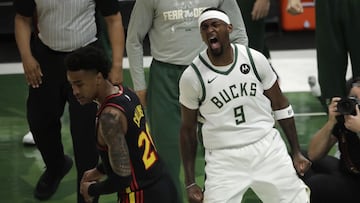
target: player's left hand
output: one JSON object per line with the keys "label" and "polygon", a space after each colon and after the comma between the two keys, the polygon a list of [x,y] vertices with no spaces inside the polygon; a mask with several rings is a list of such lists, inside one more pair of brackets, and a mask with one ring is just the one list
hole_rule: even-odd
{"label": "player's left hand", "polygon": [[198,185],[194,185],[191,187],[187,188],[187,192],[188,198],[189,203],[202,203],[203,201],[203,193],[201,189]]}
{"label": "player's left hand", "polygon": [[293,155],[293,163],[295,168],[297,172],[300,176],[304,176],[304,175],[309,168],[310,168],[312,163],[306,158],[300,153],[302,152],[299,152]]}

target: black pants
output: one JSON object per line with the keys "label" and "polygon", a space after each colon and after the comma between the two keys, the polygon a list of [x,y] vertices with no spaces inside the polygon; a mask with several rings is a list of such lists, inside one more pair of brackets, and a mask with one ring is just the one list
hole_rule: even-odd
{"label": "black pants", "polygon": [[316,18],[316,24],[315,39],[317,54],[318,77],[322,96],[325,99],[330,99],[335,96],[343,97],[347,96],[346,89],[346,75],[348,63],[348,56],[350,56],[352,77],[360,76],[360,37],[360,0],[315,0]]}
{"label": "black pants", "polygon": [[305,175],[302,180],[307,184],[311,191],[311,198],[310,202],[313,203],[354,203],[360,202],[360,178],[352,175],[350,175],[340,169],[339,161],[337,158],[330,156],[326,156],[326,157],[314,162],[311,168]]}
{"label": "black pants", "polygon": [[265,36],[265,18],[264,18],[257,20],[253,20],[252,17],[251,13],[254,5],[255,4],[255,0],[237,0],[237,3],[241,11],[247,34],[248,35],[249,47],[254,49],[264,54],[268,59],[270,58],[270,54],[265,42],[266,41]]}
{"label": "black pants", "polygon": [[27,101],[27,117],[30,129],[33,134],[36,144],[40,152],[48,170],[55,171],[62,167],[64,162],[64,151],[61,136],[61,119],[67,101],[69,108],[70,126],[77,176],[78,203],[84,202],[82,195],[79,192],[79,185],[83,172],[96,166],[98,158],[95,139],[95,119],[97,108],[94,102],[83,106],[79,104],[73,95],[71,87],[67,80],[66,73],[66,69],[64,65],[64,59],[68,53],[62,52],[57,52],[52,50],[46,46],[37,38],[32,42],[32,50],[34,57],[38,60],[43,74],[42,83],[39,88],[35,88],[29,87],[29,93]]}

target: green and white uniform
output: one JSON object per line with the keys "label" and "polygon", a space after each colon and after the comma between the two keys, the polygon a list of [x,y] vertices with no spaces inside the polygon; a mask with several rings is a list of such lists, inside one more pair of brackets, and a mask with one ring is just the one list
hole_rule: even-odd
{"label": "green and white uniform", "polygon": [[[234,28],[230,38],[237,43],[247,44],[247,37],[244,25],[240,11],[235,0],[136,0],[129,22],[126,44],[126,49],[129,60],[131,77],[136,91],[147,89],[147,110],[151,132],[156,143],[159,152],[170,169],[173,177],[178,183],[178,188],[180,188],[179,180],[180,164],[179,141],[180,119],[180,107],[178,99],[179,94],[178,85],[179,79],[183,71],[202,50],[206,47],[201,38],[199,33],[198,18],[203,10],[209,7],[216,7],[225,11],[229,16]],[[150,69],[148,88],[146,84],[143,63],[143,41],[147,33],[149,37],[151,52],[153,59]]]}
{"label": "green and white uniform", "polygon": [[241,202],[243,196],[248,188],[252,188],[264,202],[279,203],[304,203],[308,202],[307,186],[298,178],[291,159],[287,152],[286,144],[282,139],[278,130],[274,128],[274,122],[270,101],[263,93],[275,84],[277,77],[265,57],[259,52],[241,45],[233,45],[234,63],[224,67],[216,67],[212,65],[205,50],[202,52],[184,72],[180,80],[180,103],[190,109],[198,109],[204,120],[202,128],[203,143],[205,148],[205,171],[206,175],[204,197],[204,202],[210,203],[214,202]]}
{"label": "green and white uniform", "polygon": [[[272,111],[269,99],[263,94],[264,90],[269,89],[275,82],[277,78],[275,74],[268,64],[267,60],[262,61],[262,58],[258,52],[254,52],[254,57],[261,59],[257,61],[256,69],[251,68],[250,63],[245,46],[235,46],[234,53],[235,58],[233,63],[227,67],[216,67],[212,66],[205,51],[200,54],[189,68],[183,74],[180,84],[180,102],[187,107],[191,109],[199,109],[201,116],[205,118],[202,128],[203,140],[205,148],[214,149],[245,146],[255,142],[261,139],[271,131],[275,123],[272,115]],[[238,139],[240,133],[242,139]]]}

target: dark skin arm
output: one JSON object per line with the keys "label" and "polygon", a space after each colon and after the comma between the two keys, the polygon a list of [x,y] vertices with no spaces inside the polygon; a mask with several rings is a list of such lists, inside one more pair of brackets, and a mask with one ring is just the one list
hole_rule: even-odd
{"label": "dark skin arm", "polygon": [[28,17],[20,15],[21,14],[16,14],[15,19],[15,37],[18,49],[19,50],[23,66],[25,78],[29,86],[33,88],[37,88],[41,85],[42,81],[42,77],[43,75],[39,64],[32,54],[30,46],[31,33],[32,21],[32,17]]}
{"label": "dark skin arm", "polygon": [[181,104],[181,113],[182,121],[181,119],[180,138],[180,149],[184,168],[185,178],[185,186],[192,186],[186,188],[188,197],[189,203],[201,203],[203,199],[203,194],[201,189],[198,185],[192,184],[195,183],[195,162],[197,147],[197,120],[198,110],[191,110]]}
{"label": "dark skin arm", "polygon": [[[302,155],[298,141],[298,138],[295,123],[294,117],[278,120],[278,122],[283,130],[287,138],[289,144],[291,148],[291,152],[294,166],[297,171],[302,177],[306,171],[310,168],[311,162]],[[273,111],[283,109],[289,106],[289,103],[287,99],[283,94],[280,89],[277,80],[270,89],[264,91],[264,95],[268,97],[271,102],[271,106]]]}

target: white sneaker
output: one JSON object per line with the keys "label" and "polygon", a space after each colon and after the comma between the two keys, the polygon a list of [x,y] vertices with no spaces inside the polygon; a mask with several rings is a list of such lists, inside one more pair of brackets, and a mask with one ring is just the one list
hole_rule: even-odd
{"label": "white sneaker", "polygon": [[317,80],[315,76],[309,76],[308,79],[308,83],[310,87],[311,93],[312,95],[316,97],[320,97],[321,96],[321,92],[319,82],[318,84]]}
{"label": "white sneaker", "polygon": [[23,140],[22,139],[23,144],[30,145],[35,145],[35,143],[32,133],[29,131],[28,133],[24,135]]}

